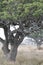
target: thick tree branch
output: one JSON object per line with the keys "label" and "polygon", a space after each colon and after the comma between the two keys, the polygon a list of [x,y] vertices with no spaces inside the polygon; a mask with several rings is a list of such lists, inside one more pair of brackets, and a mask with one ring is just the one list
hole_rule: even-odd
{"label": "thick tree branch", "polygon": [[1,38],[0,39],[0,43],[1,41],[4,45],[5,42],[6,41]]}

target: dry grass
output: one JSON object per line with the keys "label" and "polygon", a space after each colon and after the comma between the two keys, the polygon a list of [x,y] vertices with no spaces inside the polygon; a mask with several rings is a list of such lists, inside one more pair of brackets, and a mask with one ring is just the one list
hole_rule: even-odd
{"label": "dry grass", "polygon": [[16,61],[14,62],[7,61],[3,55],[3,53],[4,52],[0,51],[0,65],[43,65],[43,50],[37,50],[37,48],[35,47],[23,45],[24,46],[19,46],[18,51],[17,58],[16,56]]}

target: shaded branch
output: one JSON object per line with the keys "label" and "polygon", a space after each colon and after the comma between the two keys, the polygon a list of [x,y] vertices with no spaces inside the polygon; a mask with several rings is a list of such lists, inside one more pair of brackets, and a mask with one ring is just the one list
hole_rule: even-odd
{"label": "shaded branch", "polygon": [[0,39],[0,43],[1,41],[4,45],[5,42],[6,41],[1,38]]}

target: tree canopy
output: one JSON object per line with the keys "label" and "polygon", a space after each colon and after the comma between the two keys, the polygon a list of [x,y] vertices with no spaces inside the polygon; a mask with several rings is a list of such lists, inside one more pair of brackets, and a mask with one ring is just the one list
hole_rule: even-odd
{"label": "tree canopy", "polygon": [[11,22],[17,20],[15,21],[20,21],[24,23],[26,25],[23,25],[27,28],[26,29],[28,28],[29,32],[30,30],[35,31],[39,31],[37,30],[41,27],[43,30],[43,0],[0,0],[0,19],[3,20],[10,20]]}
{"label": "tree canopy", "polygon": [[14,20],[17,19],[15,20],[27,18],[27,16],[32,15],[34,17],[38,17],[43,16],[43,0],[0,0],[0,19],[10,19]]}

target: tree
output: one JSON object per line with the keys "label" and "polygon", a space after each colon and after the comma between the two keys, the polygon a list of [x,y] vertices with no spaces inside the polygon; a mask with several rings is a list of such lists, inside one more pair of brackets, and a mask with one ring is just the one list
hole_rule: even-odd
{"label": "tree", "polygon": [[[0,0],[0,27],[2,27],[4,29],[6,40],[4,40],[0,38],[0,40],[3,44],[3,48],[2,48],[5,54],[8,55],[7,57],[12,60],[15,60],[17,52],[17,49],[20,44],[25,36],[27,35],[31,35],[29,34],[40,32],[38,31],[43,30],[43,0]],[[10,29],[10,25],[14,25],[14,27],[17,25],[19,25],[19,28],[14,30],[15,31],[11,31]],[[11,44],[11,50],[9,50],[8,46],[10,42]],[[12,34],[16,33],[16,35],[15,36]],[[35,33],[35,35],[36,35],[36,34]]]}

